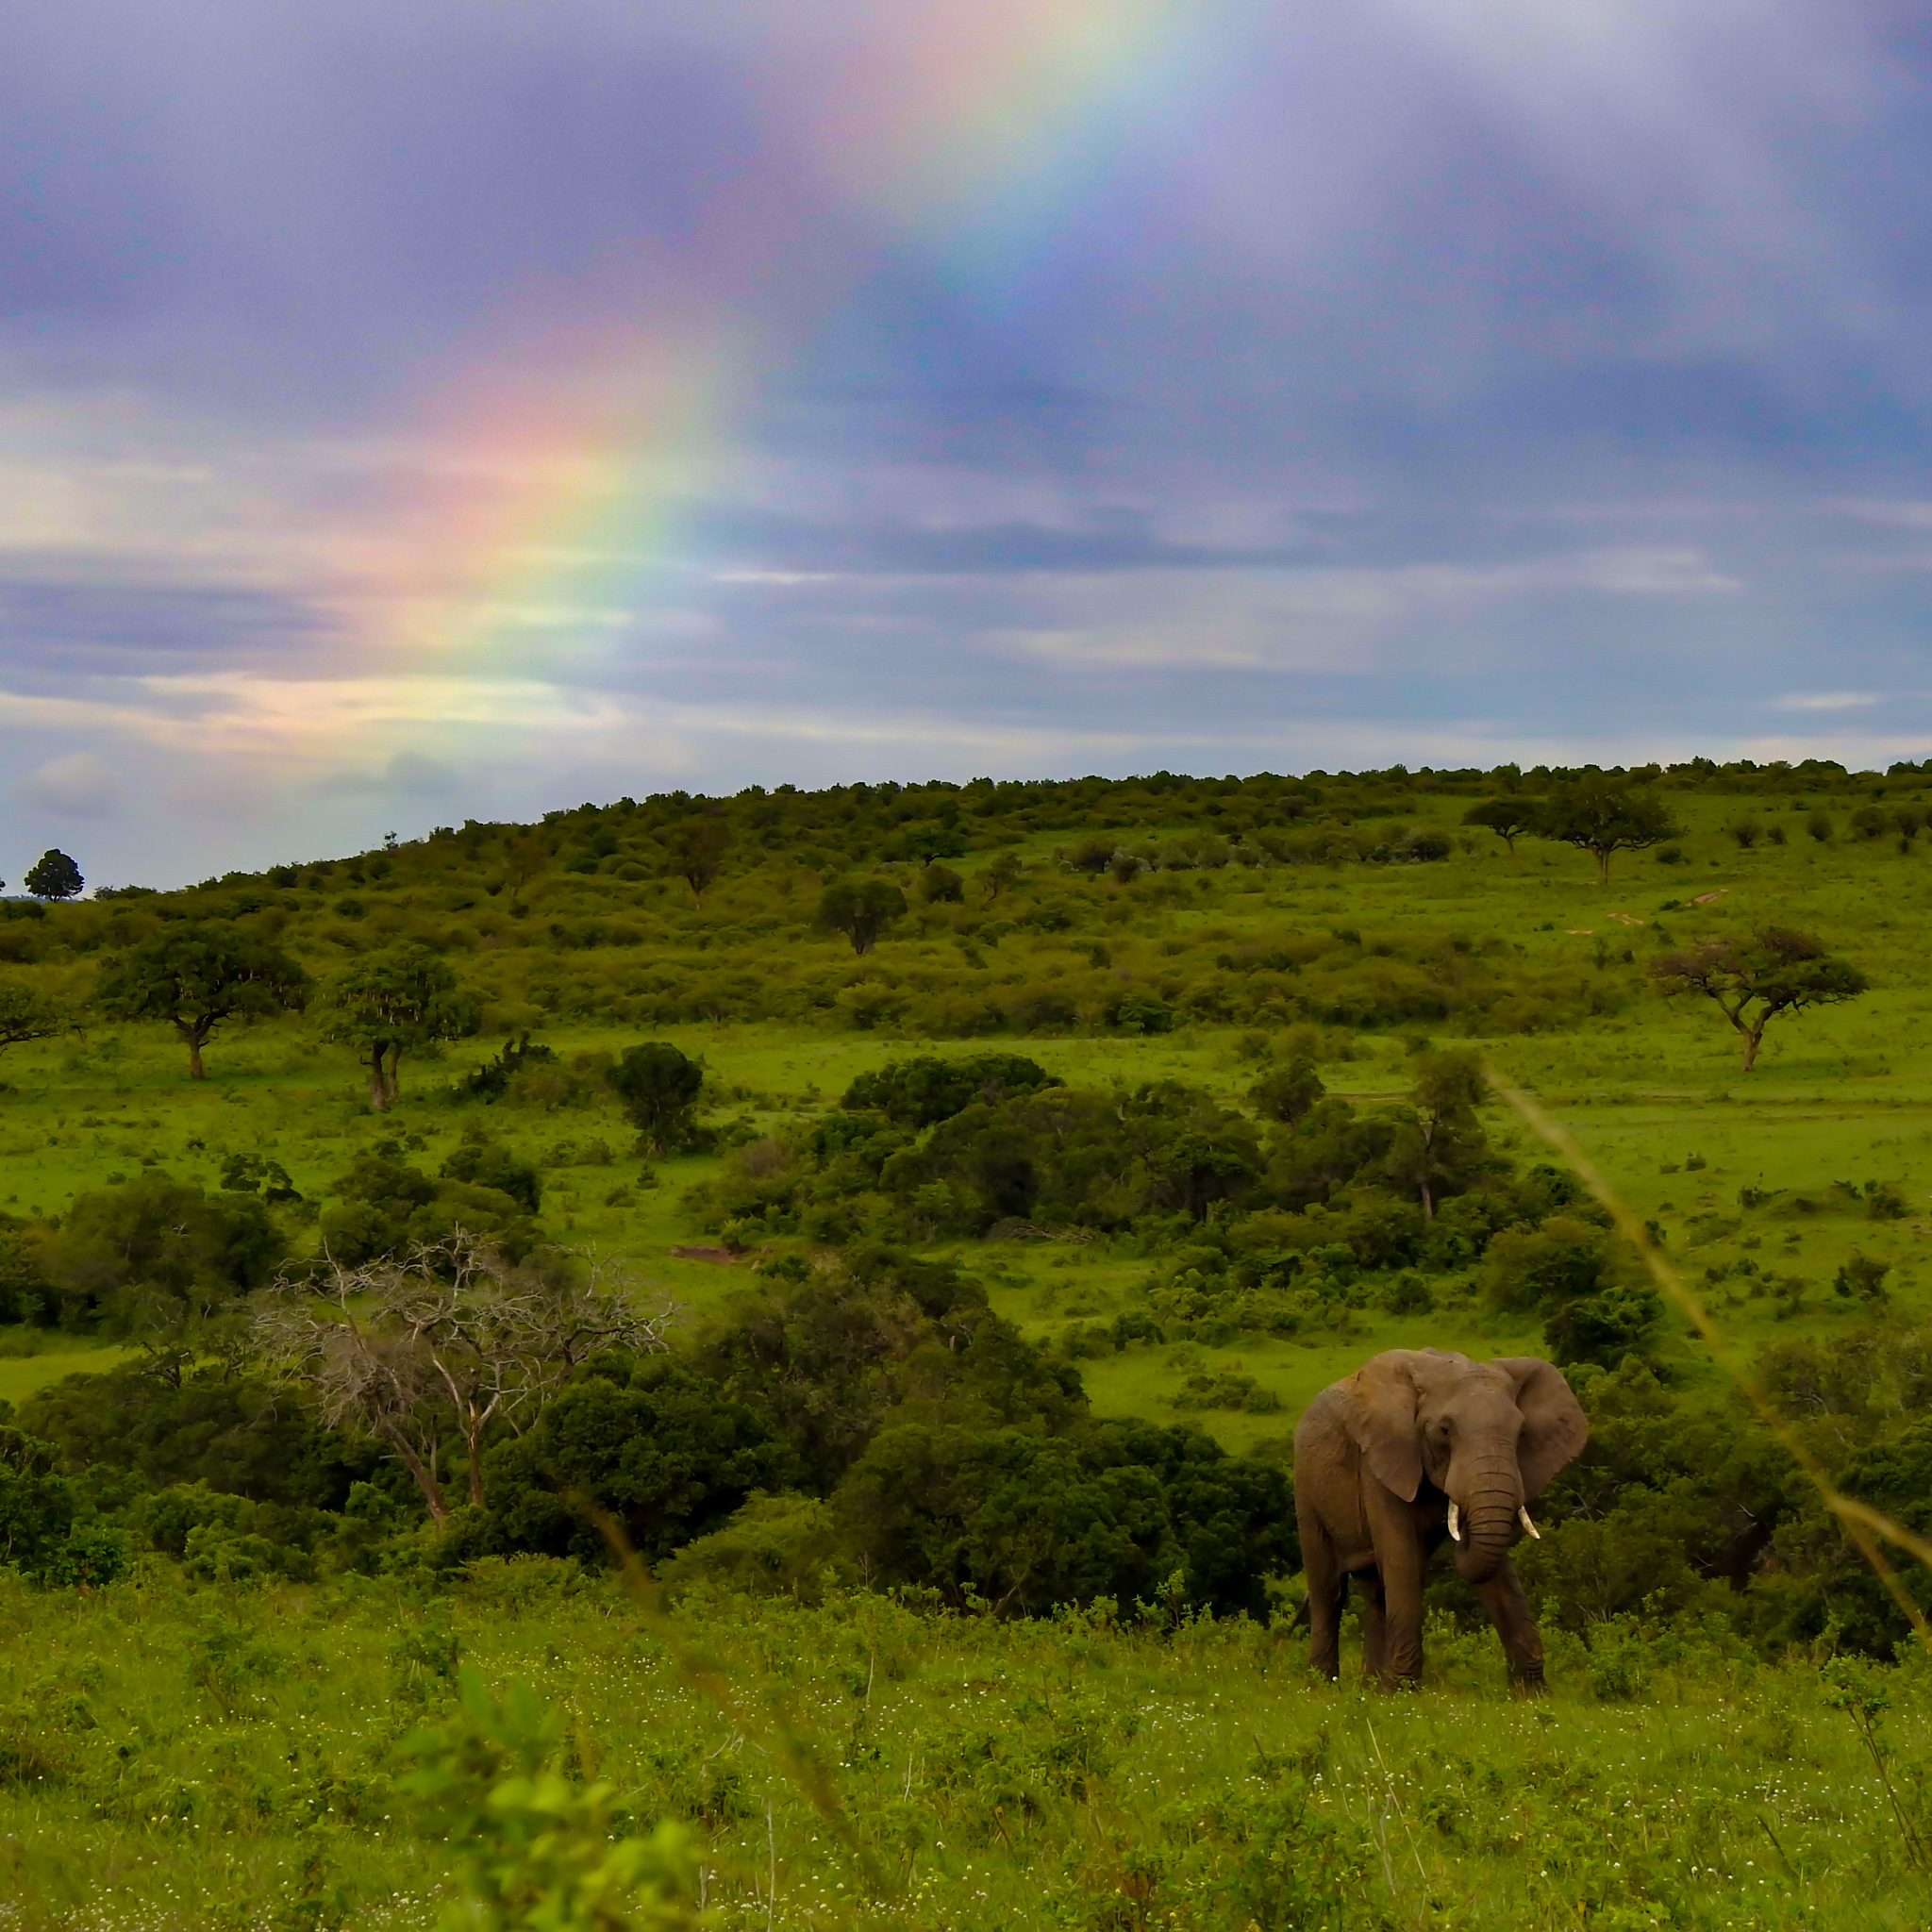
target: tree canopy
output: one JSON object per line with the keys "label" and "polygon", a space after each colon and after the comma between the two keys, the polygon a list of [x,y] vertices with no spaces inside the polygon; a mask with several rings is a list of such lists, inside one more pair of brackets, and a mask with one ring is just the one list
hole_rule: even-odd
{"label": "tree canopy", "polygon": [[0,982],[0,1048],[53,1036],[65,1024],[58,1007],[31,987],[12,982]]}
{"label": "tree canopy", "polygon": [[822,897],[816,922],[821,930],[841,932],[848,938],[856,954],[863,955],[871,951],[891,923],[905,916],[908,907],[903,891],[885,878],[873,878],[860,881],[838,881],[828,887]]}
{"label": "tree canopy", "polygon": [[305,1006],[310,993],[310,978],[304,969],[272,942],[229,923],[209,921],[176,924],[132,947],[104,973],[96,992],[96,1004],[110,1017],[166,1021],[188,1046],[191,1078],[205,1078],[202,1050],[217,1026],[233,1018],[251,1019]]}
{"label": "tree canopy", "polygon": [[453,970],[425,944],[409,942],[359,958],[330,979],[325,988],[325,1038],[351,1046],[368,1068],[371,1109],[382,1112],[399,1097],[399,1062],[405,1049],[417,1049],[475,1030],[475,1002],[459,987]]}
{"label": "tree canopy", "polygon": [[49,849],[28,869],[24,881],[26,891],[40,900],[67,901],[79,897],[86,881],[73,858],[57,849]]}
{"label": "tree canopy", "polygon": [[1573,844],[1591,853],[1597,862],[1597,884],[1607,885],[1612,856],[1619,850],[1643,850],[1681,832],[1662,802],[1623,780],[1601,774],[1588,774],[1553,790],[1536,814],[1533,830],[1541,837]]}
{"label": "tree canopy", "polygon": [[672,828],[663,837],[674,874],[683,879],[692,892],[694,903],[701,907],[704,893],[716,879],[731,841],[730,827],[720,818],[701,815]]}
{"label": "tree canopy", "polygon": [[627,1048],[611,1068],[606,1078],[652,1154],[671,1153],[690,1143],[695,1130],[694,1108],[705,1080],[701,1066],[669,1042],[652,1041]]}
{"label": "tree canopy", "polygon": [[1465,825],[1490,829],[1505,842],[1511,858],[1515,858],[1515,840],[1536,829],[1539,803],[1531,798],[1518,796],[1494,799],[1473,807],[1464,813],[1461,823]]}
{"label": "tree canopy", "polygon": [[1778,1015],[1847,1001],[1867,991],[1870,981],[1857,966],[1829,955],[1815,935],[1765,925],[1743,938],[1716,938],[1691,949],[1668,952],[1652,960],[1651,972],[1657,987],[1668,997],[1690,992],[1711,999],[1740,1037],[1742,1072],[1754,1069],[1767,1024]]}

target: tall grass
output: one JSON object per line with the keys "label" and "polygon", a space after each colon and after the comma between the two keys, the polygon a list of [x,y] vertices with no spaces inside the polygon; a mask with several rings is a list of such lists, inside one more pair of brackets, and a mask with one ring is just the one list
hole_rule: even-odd
{"label": "tall grass", "polygon": [[[425,1734],[464,1750],[459,1678],[495,1698],[519,1682],[556,1718],[543,1749],[562,1792],[594,1792],[595,1831],[620,1842],[682,1822],[657,1878],[681,1861],[688,1891],[675,1918],[468,1918],[451,1923],[1066,1928],[1285,1932],[1303,1927],[1857,1927],[1926,1924],[1932,1890],[1922,1870],[1932,1679],[1924,1664],[1857,1672],[1755,1662],[1716,1629],[1614,1621],[1581,1640],[1552,1632],[1550,1699],[1511,1702],[1492,1637],[1430,1631],[1431,1681],[1402,1699],[1311,1680],[1296,1631],[1152,1610],[1133,1624],[1077,1611],[1035,1624],[939,1614],[877,1595],[833,1596],[814,1607],[713,1596],[685,1601],[675,1657],[656,1623],[613,1581],[542,1559],[480,1563],[446,1593],[349,1579],[327,1589],[195,1590],[161,1564],[97,1593],[44,1593],[0,1580],[0,1651],[9,1689],[0,1715],[0,1924],[11,1928],[403,1927],[435,1924],[468,1840],[420,1797]],[[709,1671],[730,1686],[725,1705],[698,1678]]]}

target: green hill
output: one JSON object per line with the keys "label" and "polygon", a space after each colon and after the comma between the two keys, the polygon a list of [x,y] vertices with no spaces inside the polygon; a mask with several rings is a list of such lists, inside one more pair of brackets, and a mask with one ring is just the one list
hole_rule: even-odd
{"label": "green hill", "polygon": [[[241,1812],[229,1784],[264,1777],[259,1727],[310,1722],[241,1672],[286,1612],[321,1682],[364,1656],[358,1603],[458,1605],[475,1652],[577,1711],[595,1690],[542,1659],[611,1613],[600,1539],[556,1499],[563,1464],[696,1594],[753,1574],[838,1607],[753,1607],[731,1670],[760,1697],[792,1695],[766,1657],[870,1629],[866,1575],[942,1621],[893,1624],[908,1683],[875,1734],[814,1685],[813,1748],[864,1766],[869,1855],[895,1859],[905,1924],[1215,1924],[1257,1824],[1226,1790],[1357,1872],[1331,1920],[1257,1892],[1256,1924],[1649,1924],[1853,1923],[1862,1890],[1913,1912],[1915,1841],[1840,1813],[1858,1736],[1816,1673],[1838,1651],[1888,1658],[1907,1624],[1676,1314],[1642,1302],[1642,1270],[1502,1108],[1455,1117],[1424,1201],[1407,1141],[1433,1079],[1477,1056],[1537,1094],[1602,1164],[1838,1480],[1922,1531],[1932,1419],[1924,1149],[1932,1130],[1921,831],[1932,773],[1694,764],[1634,774],[1474,772],[893,787],[622,801],[166,891],[0,906],[0,1000],[60,1019],[0,1056],[0,1394],[35,1440],[15,1473],[73,1530],[14,1597],[19,1669],[48,1591],[69,1590],[91,1620],[47,1684],[109,1670],[100,1736],[19,1744],[5,1803],[38,1807],[70,1870],[110,1857],[179,1876],[216,1848],[253,1866],[176,1907],[142,1879],[143,1924],[290,1898],[314,1831],[313,1886],[382,1837],[376,1804]],[[1455,1739],[1498,1694],[1493,1639],[1454,1579],[1434,1586],[1433,1717],[1416,1725],[1301,1681],[1285,1472],[1293,1423],[1312,1393],[1385,1346],[1559,1356],[1593,1419],[1593,1446],[1540,1507],[1544,1541],[1517,1554],[1552,1648],[1554,1730],[1519,1716],[1491,1751]],[[463,1225],[559,1282],[600,1254],[641,1307],[672,1302],[671,1350],[480,1426],[482,1502],[467,1502],[458,1417],[424,1401],[442,1522],[383,1443],[266,1374],[250,1325],[277,1270],[374,1265]],[[239,934],[307,976],[306,1001],[213,1026],[201,1080],[164,1022],[111,1018],[118,972],[172,933]],[[1659,991],[1655,959],[1768,927],[1809,933],[1871,982],[1861,997],[1774,1020],[1754,1070],[1712,1002]],[[432,962],[443,1015],[403,1053],[395,1102],[375,1111],[341,989],[398,958]],[[1465,822],[1489,802],[1525,815],[1601,783],[1654,800],[1672,828],[1597,865],[1573,843]],[[692,1818],[735,1909],[761,1910],[749,1811],[665,1796],[622,1744],[595,1740],[651,1806]],[[395,1734],[449,1695],[449,1670],[403,1660],[380,1736],[330,1730],[314,1775],[381,1780]],[[1502,1876],[1506,1839],[1431,1790],[1502,1788],[1526,1757],[1518,1835],[1597,1820],[1546,1860],[1546,1895]],[[651,1145],[612,1071],[643,1041],[668,1042],[703,1070],[694,1115]],[[1151,1500],[1106,1559],[1028,1545],[1030,1519],[1127,1482]],[[921,1742],[993,1683],[1002,1707],[972,1785],[922,1786]],[[1008,1470],[1028,1460],[1006,1541],[947,1514],[947,1466]],[[1170,1777],[1130,1743],[1136,1702],[1153,1685],[1210,1739]],[[167,1735],[138,1804],[98,1832],[107,1740]],[[867,1482],[926,1509],[889,1572],[851,1525]],[[983,1624],[990,1606],[1040,1611],[1103,1598],[1131,1636]],[[119,1677],[134,1616],[194,1663],[156,1690]],[[1886,1676],[1904,1765],[1924,1711],[1915,1670]],[[836,1923],[836,1899],[787,1882],[773,1923]],[[833,889],[872,883],[891,916],[857,938]],[[1619,1805],[1639,1822],[1642,1861],[1597,1854]],[[382,1866],[391,1891],[441,1883],[414,1848]],[[495,1641],[473,1608],[538,1577]],[[1078,1732],[1107,1770],[1041,1770]],[[1243,1743],[1213,1711],[1230,1697],[1267,1715]],[[804,1787],[781,1780],[771,1802],[809,1839]],[[1742,1725],[1750,1750],[1717,1779],[1718,1740]],[[1189,1805],[1220,1818],[1188,1863]],[[1035,1918],[1038,1872],[1071,1916]]]}

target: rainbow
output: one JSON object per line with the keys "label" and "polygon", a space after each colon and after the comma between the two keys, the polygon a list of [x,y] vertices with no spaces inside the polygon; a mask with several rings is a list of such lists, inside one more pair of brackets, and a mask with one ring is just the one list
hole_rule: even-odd
{"label": "rainbow", "polygon": [[[876,0],[845,15],[844,39],[813,104],[771,103],[791,139],[717,192],[701,234],[675,258],[649,243],[620,250],[586,287],[525,291],[489,322],[441,392],[425,399],[378,495],[367,560],[337,608],[366,674],[529,674],[587,668],[622,653],[653,577],[671,599],[703,594],[680,559],[681,510],[731,465],[733,425],[765,380],[809,358],[814,335],[856,295],[816,259],[828,222],[917,254],[963,294],[998,295],[1080,199],[1094,134],[1135,101],[1137,78],[1162,74],[1161,51],[1214,11],[1150,0]],[[778,325],[758,295],[776,285],[795,298]]]}

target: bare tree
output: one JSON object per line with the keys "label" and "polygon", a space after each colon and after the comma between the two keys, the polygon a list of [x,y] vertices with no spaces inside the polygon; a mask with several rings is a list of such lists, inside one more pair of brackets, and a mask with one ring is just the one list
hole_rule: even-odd
{"label": "bare tree", "polygon": [[469,1502],[483,1505],[482,1449],[490,1427],[499,1423],[516,1433],[586,1360],[604,1351],[661,1352],[674,1308],[667,1300],[646,1313],[628,1274],[588,1251],[549,1250],[540,1264],[514,1267],[458,1229],[442,1242],[415,1245],[405,1261],[383,1259],[352,1270],[330,1259],[321,1279],[286,1271],[258,1300],[252,1325],[256,1350],[285,1376],[313,1389],[328,1425],[358,1428],[386,1444],[420,1488],[432,1518],[441,1523],[449,1511],[440,1462],[442,1441],[453,1427],[464,1444]]}

